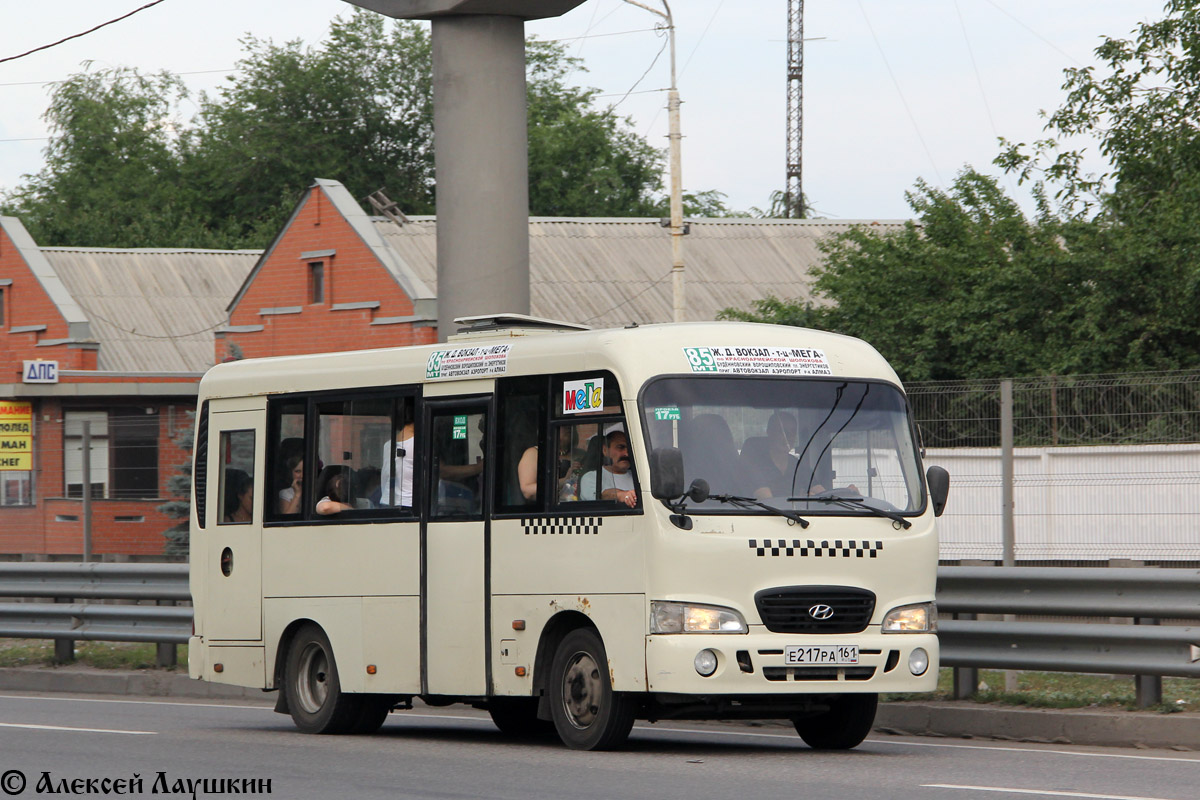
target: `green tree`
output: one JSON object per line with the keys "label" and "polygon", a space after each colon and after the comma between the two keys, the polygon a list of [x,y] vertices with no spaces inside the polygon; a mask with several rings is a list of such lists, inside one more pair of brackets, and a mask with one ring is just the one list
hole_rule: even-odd
{"label": "green tree", "polygon": [[[1093,343],[1078,363],[1081,369],[1093,371],[1183,368],[1200,365],[1200,1],[1169,0],[1163,20],[1140,24],[1130,39],[1106,38],[1095,52],[1103,67],[1066,69],[1065,101],[1046,121],[1051,136],[1030,146],[1008,142],[996,162],[1026,181],[1034,181],[1059,201],[1062,216],[1081,222],[1069,244],[1074,255],[1090,264],[1090,288],[1081,317],[1084,335]],[[1079,136],[1096,140],[1111,169],[1098,175],[1084,172],[1083,146],[1074,146]]]}
{"label": "green tree", "polygon": [[611,108],[601,109],[593,105],[597,90],[570,86],[568,76],[575,70],[583,70],[579,60],[567,55],[562,45],[534,39],[527,46],[528,147],[529,157],[529,198],[531,214],[539,216],[627,216],[642,217],[659,215],[654,195],[662,190],[662,154],[632,130],[630,120],[619,118]]}
{"label": "green tree", "polygon": [[1034,373],[1046,369],[1059,370],[1074,346],[1071,321],[1081,283],[1076,262],[1061,245],[1062,227],[1049,218],[1030,223],[991,178],[968,169],[961,173],[947,192],[920,182],[907,198],[919,221],[889,232],[859,226],[820,242],[826,261],[817,271],[814,289],[823,306],[771,297],[759,302],[753,312],[726,309],[722,317],[824,328],[866,339],[888,358],[905,380],[952,379]]}
{"label": "green tree", "polygon": [[4,199],[4,213],[19,216],[40,243],[71,246],[98,245],[126,247],[175,243],[195,245],[214,245],[194,216],[195,188],[181,180],[188,147],[180,129],[179,104],[187,95],[181,80],[165,71],[147,76],[127,67],[79,72],[56,86],[45,117],[52,133],[44,168]]}
{"label": "green tree", "polygon": [[[327,39],[314,47],[295,40],[281,45],[247,36],[239,69],[218,92],[198,97],[199,112],[185,120],[178,107],[186,95],[182,81],[166,72],[147,77],[128,67],[79,74],[55,88],[47,116],[53,132],[45,169],[0,202],[3,211],[22,217],[38,242],[56,245],[261,247],[281,228],[302,192],[318,177],[338,179],[359,199],[382,187],[408,213],[434,212],[431,49],[429,30],[415,22],[387,21],[375,13],[359,12],[333,22]],[[527,49],[531,213],[536,215],[655,216],[662,201],[662,155],[611,109],[596,105],[596,90],[574,87],[568,78],[582,67],[560,44],[531,40]],[[694,208],[718,212],[723,206],[713,192],[696,194]]]}
{"label": "green tree", "polygon": [[388,24],[378,14],[356,13],[347,20],[334,20],[327,40],[314,48],[297,41],[279,45],[249,36],[242,41],[245,53],[238,70],[215,96],[202,96],[194,133],[195,147],[187,178],[202,190],[203,217],[221,222],[239,240],[263,243],[283,226],[299,195],[316,178],[337,178],[359,199],[382,187],[409,213],[433,213],[433,172],[430,38],[426,29],[411,21]]}

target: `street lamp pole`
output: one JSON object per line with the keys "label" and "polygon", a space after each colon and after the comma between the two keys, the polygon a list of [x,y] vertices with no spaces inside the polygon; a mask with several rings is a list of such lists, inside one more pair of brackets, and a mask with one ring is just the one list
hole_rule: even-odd
{"label": "street lamp pole", "polygon": [[665,12],[634,0],[625,1],[657,15],[665,20],[669,39],[670,57],[670,84],[668,97],[669,129],[670,211],[670,225],[672,249],[673,319],[676,323],[684,321],[686,316],[686,308],[684,282],[683,239],[684,234],[682,204],[681,147],[680,101],[676,81],[676,41],[672,14],[667,0],[661,0]]}

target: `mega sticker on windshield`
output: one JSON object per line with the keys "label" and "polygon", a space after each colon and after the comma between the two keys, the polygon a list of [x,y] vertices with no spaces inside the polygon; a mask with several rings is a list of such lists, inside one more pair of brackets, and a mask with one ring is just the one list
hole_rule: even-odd
{"label": "mega sticker on windshield", "polygon": [[736,347],[685,347],[683,351],[693,372],[700,373],[824,376],[833,374],[823,351],[815,349],[797,348],[740,346]]}

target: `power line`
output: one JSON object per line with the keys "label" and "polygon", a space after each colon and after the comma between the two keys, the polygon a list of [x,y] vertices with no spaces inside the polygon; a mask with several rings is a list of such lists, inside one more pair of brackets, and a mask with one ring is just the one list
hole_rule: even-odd
{"label": "power line", "polygon": [[876,33],[862,4],[862,0],[858,0],[858,6],[873,40],[882,59],[886,69],[918,139],[929,160],[939,184],[944,184],[935,160],[922,134],[916,119],[910,107]]}
{"label": "power line", "polygon": [[152,1],[126,14],[97,25],[90,29],[64,38],[52,43],[34,48],[18,55],[0,58],[0,63],[16,60],[40,51],[48,49],[72,40],[89,34],[107,26],[128,18],[139,12],[164,2],[164,0],[152,0]]}

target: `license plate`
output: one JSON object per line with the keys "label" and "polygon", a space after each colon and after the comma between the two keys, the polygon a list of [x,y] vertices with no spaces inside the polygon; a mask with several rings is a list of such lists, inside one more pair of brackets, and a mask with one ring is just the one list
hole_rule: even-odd
{"label": "license plate", "polygon": [[812,646],[789,646],[785,648],[785,665],[854,665],[859,663],[859,649],[857,645],[837,645],[831,646],[816,645]]}

